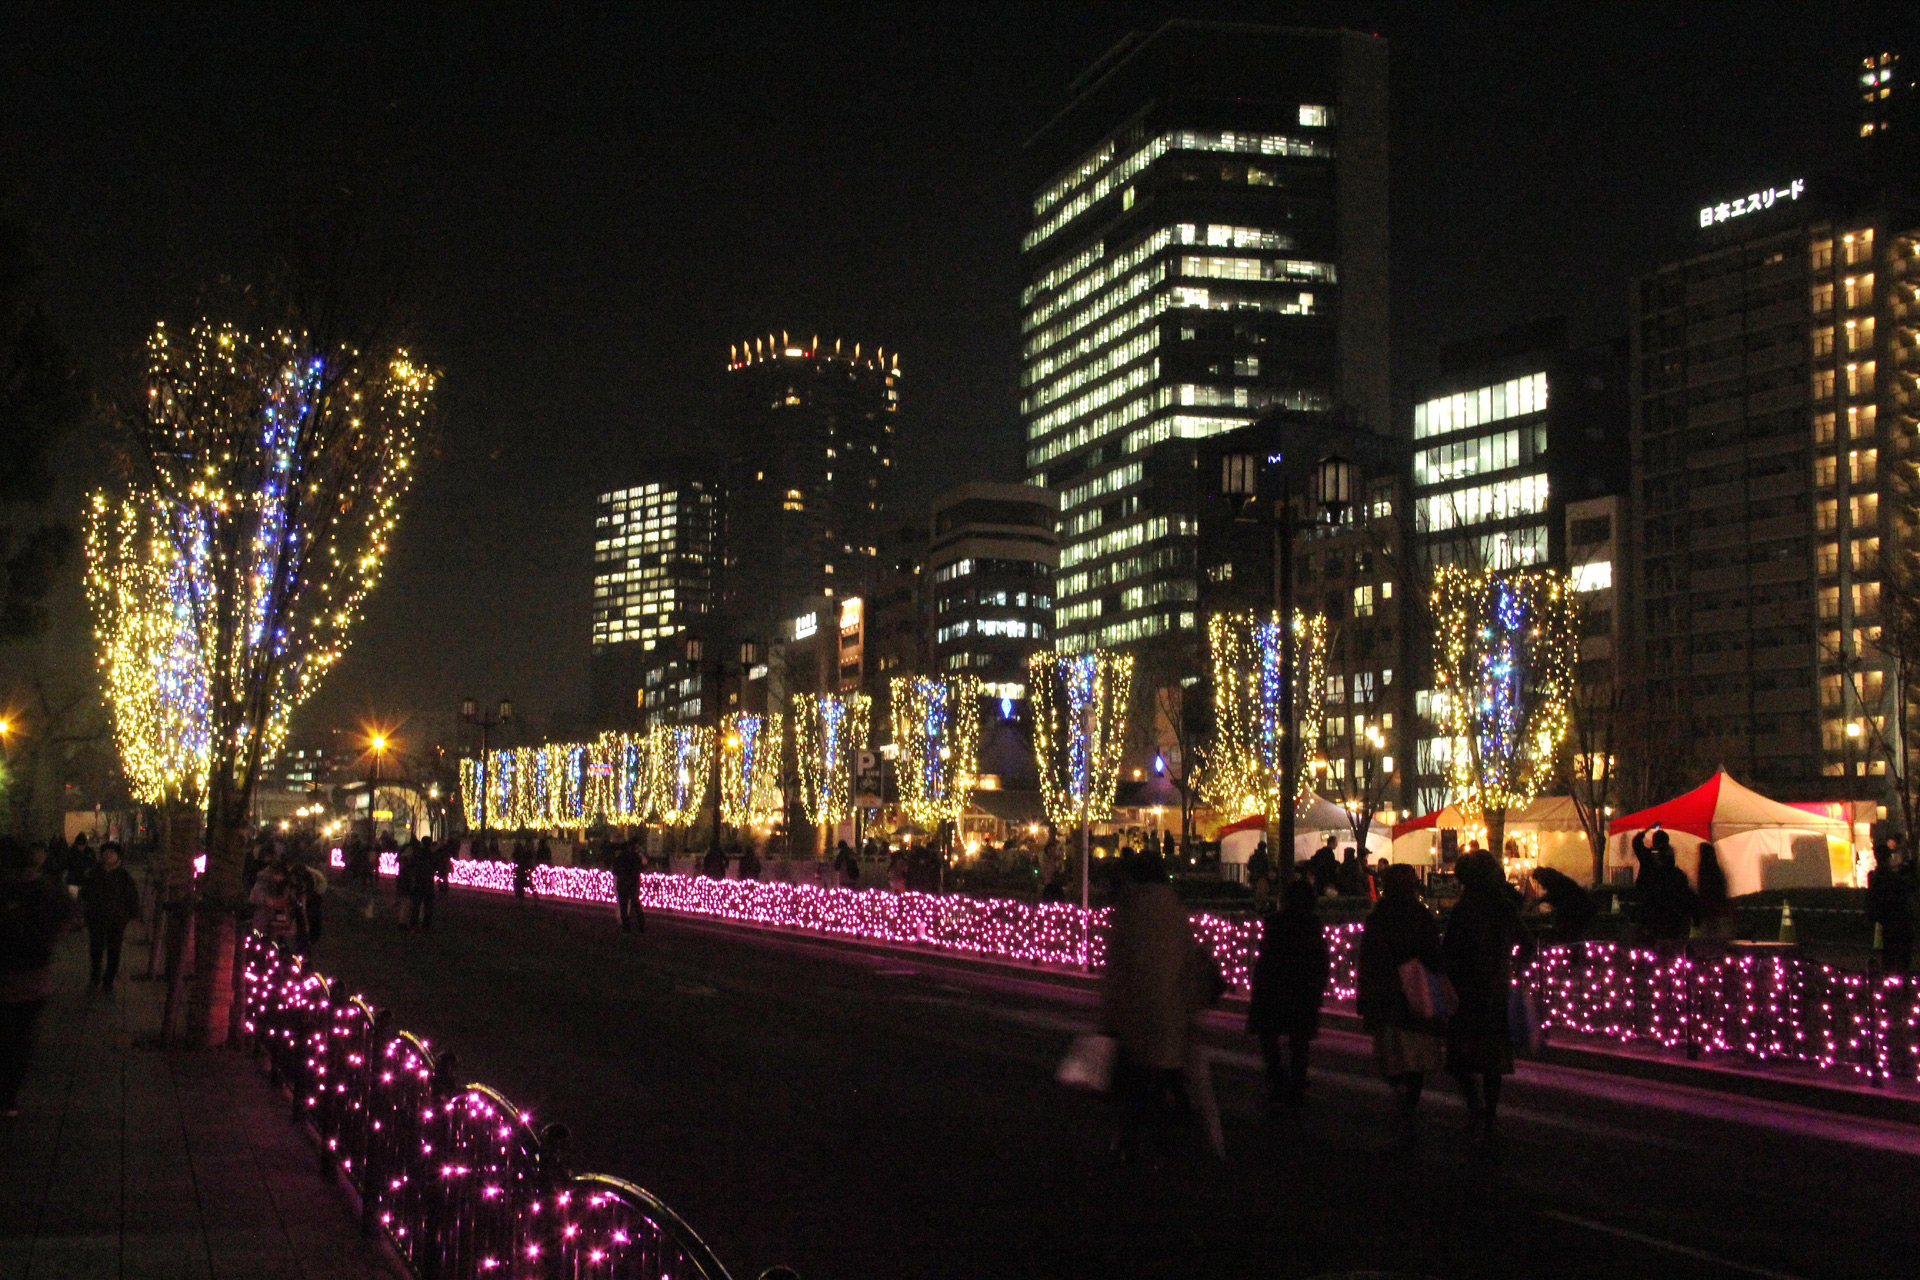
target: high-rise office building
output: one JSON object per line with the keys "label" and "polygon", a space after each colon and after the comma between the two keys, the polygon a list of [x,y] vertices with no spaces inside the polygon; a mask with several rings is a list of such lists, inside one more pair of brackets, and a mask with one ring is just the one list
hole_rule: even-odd
{"label": "high-rise office building", "polygon": [[1699,209],[1700,251],[1638,279],[1634,292],[1632,553],[1636,644],[1648,718],[1647,741],[1686,778],[1723,763],[1789,800],[1873,793],[1902,734],[1896,667],[1881,643],[1883,559],[1911,537],[1913,506],[1888,483],[1916,428],[1916,373],[1920,368],[1920,211],[1849,194],[1840,184],[1786,178]]}
{"label": "high-rise office building", "polygon": [[1061,647],[1127,646],[1198,626],[1192,480],[1155,465],[1160,447],[1246,426],[1275,408],[1330,416],[1388,434],[1386,45],[1359,33],[1176,21],[1110,52],[1071,87],[1069,103],[1028,144],[1040,180],[1023,243],[1022,385],[1029,479],[1062,495],[1062,543],[1054,606]]}
{"label": "high-rise office building", "polygon": [[1053,576],[1058,552],[1056,494],[1028,485],[973,482],[949,491],[933,503],[928,557],[932,602],[932,660],[937,674],[972,673],[989,686],[989,695],[1010,702],[1026,698],[1028,655],[1051,645]]}
{"label": "high-rise office building", "polygon": [[601,727],[623,727],[637,723],[645,671],[691,629],[705,626],[714,606],[722,536],[722,488],[711,467],[680,460],[656,465],[630,486],[601,493],[596,502],[594,554],[591,677],[592,718]]}
{"label": "high-rise office building", "polygon": [[731,349],[726,380],[730,441],[726,607],[728,623],[741,637],[766,642],[776,639],[792,619],[844,597],[863,597],[871,592],[882,532],[887,528],[901,376],[898,353],[816,338],[794,339],[783,333],[753,339]]}
{"label": "high-rise office building", "polygon": [[1413,416],[1412,493],[1416,553],[1429,565],[1452,563],[1497,570],[1537,564],[1565,566],[1564,509],[1567,502],[1624,491],[1628,479],[1626,345],[1624,340],[1579,347],[1569,346],[1565,321],[1552,319],[1449,345],[1440,352],[1440,372],[1417,389]]}

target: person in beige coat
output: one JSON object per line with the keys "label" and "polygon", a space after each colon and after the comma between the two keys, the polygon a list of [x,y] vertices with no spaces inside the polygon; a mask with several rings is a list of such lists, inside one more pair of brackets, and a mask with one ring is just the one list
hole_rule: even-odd
{"label": "person in beige coat", "polygon": [[1130,880],[1112,913],[1106,950],[1102,1027],[1119,1044],[1112,1089],[1122,1115],[1112,1149],[1122,1160],[1134,1156],[1142,1132],[1168,1100],[1183,1111],[1187,1105],[1181,1072],[1188,1062],[1192,1019],[1208,1001],[1211,963],[1195,939],[1186,911],[1168,880],[1164,862],[1156,852],[1144,852],[1130,859]]}

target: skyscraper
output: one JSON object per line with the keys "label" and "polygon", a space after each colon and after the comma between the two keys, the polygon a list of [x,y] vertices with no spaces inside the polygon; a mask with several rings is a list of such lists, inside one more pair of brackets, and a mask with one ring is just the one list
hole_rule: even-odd
{"label": "skyscraper", "polygon": [[887,527],[901,374],[898,354],[839,341],[795,340],[784,334],[753,339],[730,350],[726,399],[730,440],[726,608],[729,626],[742,637],[767,642],[803,611],[832,606],[833,598],[866,596],[872,588],[882,530]]}
{"label": "skyscraper", "polygon": [[1912,536],[1912,498],[1890,486],[1915,428],[1920,210],[1849,195],[1843,186],[1781,175],[1756,188],[1699,208],[1700,252],[1644,275],[1635,286],[1632,540],[1634,602],[1650,742],[1689,779],[1723,763],[1792,800],[1879,790],[1889,759],[1903,759],[1897,667],[1883,643],[1882,587],[1887,559]]}
{"label": "skyscraper", "polygon": [[594,558],[591,681],[592,717],[600,726],[615,727],[636,723],[644,669],[660,660],[660,651],[691,628],[702,626],[713,609],[722,525],[721,485],[710,467],[691,461],[670,461],[649,468],[633,485],[600,494],[596,504]]}
{"label": "skyscraper", "polygon": [[1359,33],[1179,22],[1117,47],[1072,85],[1069,104],[1028,143],[1041,181],[1024,240],[1022,409],[1030,480],[1061,494],[1062,546],[1054,599],[1061,647],[1129,645],[1197,626],[1192,466],[1156,466],[1159,447],[1245,426],[1275,408],[1331,416],[1379,433],[1388,433],[1386,45]]}
{"label": "skyscraper", "polygon": [[932,657],[937,674],[972,673],[989,686],[989,695],[1011,702],[1026,697],[1027,659],[1034,650],[1049,648],[1052,618],[1052,575],[1057,556],[1056,499],[1052,493],[1024,485],[972,482],[945,493],[932,504],[928,568],[932,581]]}

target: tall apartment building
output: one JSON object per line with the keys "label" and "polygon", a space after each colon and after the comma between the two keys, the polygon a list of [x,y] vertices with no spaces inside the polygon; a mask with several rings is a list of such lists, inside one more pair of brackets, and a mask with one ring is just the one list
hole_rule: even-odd
{"label": "tall apartment building", "polygon": [[1674,765],[1691,776],[1723,763],[1787,800],[1872,793],[1900,736],[1895,668],[1881,645],[1882,558],[1912,536],[1913,498],[1889,487],[1890,465],[1908,455],[1917,425],[1916,374],[1920,372],[1920,216],[1912,207],[1850,197],[1842,186],[1789,179],[1700,208],[1701,251],[1643,276],[1635,285],[1632,532],[1638,642],[1649,719],[1648,740],[1670,747]]}
{"label": "tall apartment building", "polygon": [[772,642],[794,618],[844,597],[864,597],[872,590],[881,535],[887,527],[901,374],[898,354],[815,337],[797,340],[784,334],[759,337],[731,349],[726,380],[726,403],[730,440],[726,613],[729,626],[746,638]]}
{"label": "tall apartment building", "polygon": [[666,659],[689,630],[705,627],[715,607],[723,536],[723,490],[714,467],[696,461],[676,460],[654,465],[628,487],[599,494],[595,513],[590,714],[597,727],[629,727],[638,724],[646,673]]}
{"label": "tall apartment building", "polygon": [[1199,626],[1191,477],[1169,477],[1155,459],[1165,446],[1243,427],[1275,409],[1332,416],[1388,434],[1386,45],[1357,33],[1177,21],[1114,49],[1071,86],[1069,103],[1027,145],[1042,180],[1022,245],[1023,414],[1030,481],[1061,494],[1062,540],[1054,612],[1060,647],[1129,646]]}
{"label": "tall apartment building", "polygon": [[1050,645],[1053,620],[1053,577],[1058,554],[1056,494],[1028,485],[973,482],[944,493],[932,506],[927,561],[932,602],[932,659],[935,672],[974,674],[988,686],[989,696],[1012,702],[1027,697],[1028,655]]}

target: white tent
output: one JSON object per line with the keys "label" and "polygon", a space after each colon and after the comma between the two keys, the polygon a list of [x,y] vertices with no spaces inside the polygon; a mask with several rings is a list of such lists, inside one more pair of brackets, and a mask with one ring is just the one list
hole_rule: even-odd
{"label": "white tent", "polygon": [[1609,867],[1632,868],[1637,864],[1631,849],[1631,837],[1658,824],[1670,833],[1677,863],[1693,877],[1697,871],[1699,842],[1712,841],[1727,876],[1730,893],[1736,896],[1776,888],[1823,886],[1852,880],[1853,858],[1847,823],[1769,799],[1737,783],[1723,770],[1698,788],[1657,806],[1613,820],[1609,827]]}

